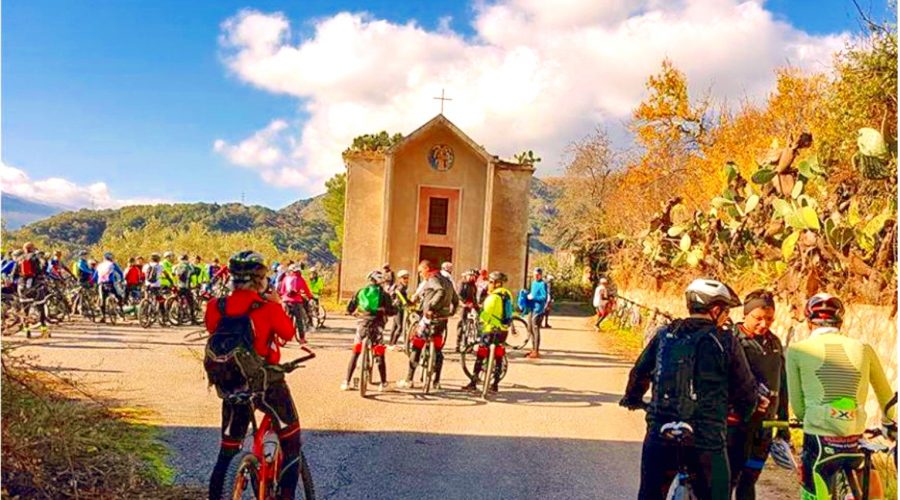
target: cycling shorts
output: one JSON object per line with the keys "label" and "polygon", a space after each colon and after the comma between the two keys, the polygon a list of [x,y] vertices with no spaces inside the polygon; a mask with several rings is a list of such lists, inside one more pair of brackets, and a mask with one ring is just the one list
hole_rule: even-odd
{"label": "cycling shorts", "polygon": [[819,498],[830,499],[834,480],[838,472],[847,467],[855,470],[863,467],[864,457],[859,448],[860,436],[834,437],[804,434],[803,447],[801,454],[802,468],[802,486],[804,490],[804,498]]}

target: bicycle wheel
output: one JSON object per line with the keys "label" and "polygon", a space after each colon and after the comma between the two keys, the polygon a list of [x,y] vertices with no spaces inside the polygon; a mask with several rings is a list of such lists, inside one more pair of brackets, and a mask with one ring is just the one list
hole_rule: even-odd
{"label": "bicycle wheel", "polygon": [[65,320],[69,313],[69,307],[64,297],[56,293],[54,293],[48,296],[44,305],[45,310],[45,314],[49,322],[54,323],[59,323],[64,320]]}
{"label": "bicycle wheel", "polygon": [[252,500],[257,498],[257,492],[259,481],[259,462],[256,456],[247,451],[242,451],[233,457],[227,469],[222,491],[221,500],[228,500],[245,499]]}
{"label": "bicycle wheel", "polygon": [[173,296],[166,299],[164,305],[165,310],[168,314],[168,318],[167,318],[172,325],[176,326],[180,325],[181,310],[181,304],[177,297]]}
{"label": "bicycle wheel", "polygon": [[676,477],[673,481],[667,493],[666,500],[698,500],[692,489],[689,483],[683,482],[680,477],[676,475]]}
{"label": "bicycle wheel", "polygon": [[851,469],[844,467],[834,476],[832,488],[832,499],[837,500],[844,500],[849,498],[862,499],[861,489],[857,477]]}
{"label": "bicycle wheel", "polygon": [[531,332],[527,320],[519,316],[517,316],[512,319],[507,337],[507,343],[512,349],[521,350],[528,344],[531,336]]}
{"label": "bicycle wheel", "polygon": [[300,462],[300,481],[295,492],[295,497],[299,500],[315,500],[315,489],[310,469],[305,455],[301,449],[299,458]]}
{"label": "bicycle wheel", "polygon": [[370,379],[371,374],[370,341],[367,337],[363,342],[362,347],[362,362],[360,368],[360,379],[359,388],[360,396],[364,398],[366,397],[366,393]]}
{"label": "bicycle wheel", "polygon": [[4,298],[2,310],[2,332],[3,336],[8,336],[13,335],[18,332],[18,327],[22,320],[22,315],[18,304],[18,300],[13,297],[8,299]]}
{"label": "bicycle wheel", "polygon": [[299,315],[292,310],[290,316],[294,326],[295,336],[294,334],[295,340],[302,345],[304,337],[303,330],[304,327],[302,318],[297,316]]}
{"label": "bicycle wheel", "polygon": [[495,363],[495,346],[491,343],[489,346],[489,351],[487,359],[487,363],[484,372],[484,378],[481,393],[482,399],[487,399],[487,397],[492,380]]}
{"label": "bicycle wheel", "polygon": [[106,313],[108,320],[111,325],[115,325],[117,321],[118,317],[118,303],[115,297],[109,294],[104,300],[104,305]]}
{"label": "bicycle wheel", "polygon": [[479,382],[474,375],[474,367],[477,360],[477,352],[479,345],[477,342],[471,342],[464,346],[460,354],[460,360],[464,372],[467,378],[477,384]]}
{"label": "bicycle wheel", "polygon": [[316,324],[317,328],[323,328],[326,320],[327,313],[324,307],[320,303],[317,308],[317,313]]}
{"label": "bicycle wheel", "polygon": [[146,329],[151,327],[155,316],[152,303],[148,299],[144,299],[138,304],[137,315],[140,326]]}
{"label": "bicycle wheel", "polygon": [[436,351],[433,339],[429,339],[428,350],[428,359],[424,370],[425,376],[423,391],[424,394],[429,394],[431,389],[431,384],[434,376]]}

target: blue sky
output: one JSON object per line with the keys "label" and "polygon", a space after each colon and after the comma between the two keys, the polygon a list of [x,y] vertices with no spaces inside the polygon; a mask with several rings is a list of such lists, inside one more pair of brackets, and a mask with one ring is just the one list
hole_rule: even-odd
{"label": "blue sky", "polygon": [[[427,32],[449,29],[464,40],[480,36],[471,23],[476,13],[470,2],[344,2],[306,1],[284,2],[180,1],[61,1],[29,0],[2,3],[2,158],[4,165],[24,171],[32,181],[58,176],[80,186],[104,181],[115,199],[163,199],[177,201],[237,201],[244,191],[247,202],[279,207],[319,191],[314,185],[279,187],[266,182],[255,169],[238,167],[212,149],[217,138],[235,144],[279,118],[287,120],[293,127],[302,128],[309,116],[302,95],[265,91],[259,81],[228,68],[223,59],[221,24],[247,7],[265,13],[282,12],[290,23],[293,45],[313,36],[316,23],[343,11],[368,11],[373,19],[382,19],[398,25],[413,19]],[[809,2],[771,0],[764,5],[777,18],[810,35],[824,35],[859,29],[850,0]]]}

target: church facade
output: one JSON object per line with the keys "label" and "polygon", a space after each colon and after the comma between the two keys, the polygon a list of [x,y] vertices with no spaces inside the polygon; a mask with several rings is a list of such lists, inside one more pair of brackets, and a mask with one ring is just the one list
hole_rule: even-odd
{"label": "church facade", "polygon": [[344,154],[347,177],[342,257],[339,280],[342,298],[348,298],[364,284],[367,273],[389,263],[394,271],[405,269],[411,272],[412,283],[416,283],[416,267],[421,260],[428,259],[438,264],[447,260],[454,264],[454,276],[458,277],[463,270],[472,268],[502,271],[508,275],[510,288],[518,288],[523,282],[526,272],[530,187],[534,169],[531,165],[504,161],[490,154],[440,113],[385,152],[361,152]]}

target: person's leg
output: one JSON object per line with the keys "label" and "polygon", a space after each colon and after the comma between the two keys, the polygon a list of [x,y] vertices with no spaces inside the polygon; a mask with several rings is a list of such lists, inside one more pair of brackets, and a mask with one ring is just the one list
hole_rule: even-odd
{"label": "person's leg", "polygon": [[385,355],[386,347],[383,343],[379,342],[373,346],[374,359],[379,371],[380,379],[381,384],[388,384],[387,376]]}
{"label": "person's leg", "polygon": [[408,373],[406,379],[407,382],[411,382],[415,373],[415,371],[419,363],[422,349],[425,344],[424,339],[417,336],[412,339],[411,351],[410,355]]}
{"label": "person's leg", "polygon": [[437,386],[440,382],[444,357],[443,353],[444,341],[447,330],[448,323],[446,321],[441,321],[434,325],[434,333],[433,340],[435,347],[435,364],[434,366],[435,372],[432,385]]}
{"label": "person's leg", "polygon": [[640,471],[640,484],[638,496],[638,500],[664,500],[667,490],[676,473],[676,460],[675,451],[672,446],[646,436],[643,444]]}
{"label": "person's leg", "polygon": [[741,426],[730,425],[727,430],[727,451],[731,476],[731,483],[730,487],[733,491],[737,485],[743,466],[747,459],[745,451],[746,449],[747,433],[745,428]]}
{"label": "person's leg", "polygon": [[398,309],[398,313],[393,317],[391,329],[390,334],[389,345],[396,345],[402,331],[402,327],[404,320],[404,311],[402,307]]}
{"label": "person's leg", "polygon": [[502,363],[505,356],[505,348],[501,342],[496,345],[491,346],[493,347],[495,354],[495,363],[493,377],[493,381],[491,387],[492,391],[498,391],[498,389],[503,367]]}
{"label": "person's leg", "polygon": [[[759,429],[750,436],[748,447],[749,451],[737,478],[732,478],[732,484],[736,483],[735,498],[738,500],[755,500],[755,485],[761,473],[769,453],[769,448],[771,444],[771,433]],[[732,472],[737,468],[732,464]]]}
{"label": "person's leg", "polygon": [[721,450],[695,450],[688,455],[692,457],[689,462],[695,474],[693,484],[698,500],[730,500],[730,476],[728,458],[726,450]]}
{"label": "person's leg", "polygon": [[543,314],[543,327],[546,328],[551,328],[551,326],[549,323],[549,319],[551,311],[551,308],[549,303],[547,308]]}
{"label": "person's leg", "polygon": [[541,334],[540,329],[540,325],[542,314],[537,314],[533,311],[530,316],[531,329],[532,337],[532,351],[533,357],[539,356],[540,346],[540,336]]}
{"label": "person's leg", "polygon": [[222,490],[228,466],[233,458],[240,450],[241,442],[244,437],[251,417],[251,413],[248,407],[243,405],[235,406],[223,401],[222,412],[222,422],[220,447],[216,463],[211,474],[209,482],[209,500],[220,500],[222,496]]}
{"label": "person's leg", "polygon": [[363,335],[365,335],[366,325],[363,320],[359,320],[357,324],[357,328],[352,349],[352,352],[345,381],[348,386],[349,386],[359,358],[362,352],[362,343]]}

